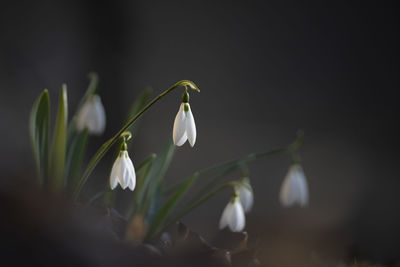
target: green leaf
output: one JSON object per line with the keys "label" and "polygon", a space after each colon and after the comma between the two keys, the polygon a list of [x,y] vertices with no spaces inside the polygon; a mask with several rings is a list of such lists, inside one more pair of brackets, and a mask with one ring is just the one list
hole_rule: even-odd
{"label": "green leaf", "polygon": [[149,206],[146,213],[145,221],[147,222],[151,222],[157,214],[160,209],[161,209],[163,202],[163,185],[160,183],[159,183],[153,195]]}
{"label": "green leaf", "polygon": [[107,141],[99,148],[95,154],[91,159],[89,162],[87,167],[81,178],[78,182],[73,192],[73,196],[72,196],[74,200],[77,200],[79,194],[87,180],[90,174],[93,170],[100,160],[115,142],[117,140],[116,138],[112,138]]}
{"label": "green leaf", "polygon": [[[88,75],[89,80],[89,84],[87,89],[78,106],[78,108],[79,108],[83,106],[83,105],[87,100],[90,96],[96,93],[98,89],[98,80],[99,82],[98,74],[95,72],[90,72]],[[80,109],[76,109],[78,110]]]}
{"label": "green leaf", "polygon": [[147,179],[144,180],[143,188],[138,194],[138,208],[142,214],[145,214],[148,208],[151,204],[152,198],[158,186],[162,181],[167,170],[169,166],[174,154],[175,148],[172,142],[172,137],[166,145],[163,150],[159,155],[154,161],[152,165]]}
{"label": "green leaf", "polygon": [[66,84],[63,84],[60,94],[58,110],[55,125],[53,137],[53,142],[51,154],[50,176],[52,185],[55,189],[60,190],[64,185],[64,170],[66,154],[67,125],[68,115],[67,90]]}
{"label": "green leaf", "polygon": [[[116,203],[116,193],[117,189],[113,190],[107,189],[105,190],[103,192],[104,196],[103,199],[106,206],[106,207],[110,208],[114,208]],[[107,181],[106,186],[107,188],[111,187]]]}
{"label": "green leaf", "polygon": [[76,185],[78,177],[80,172],[86,149],[87,145],[88,137],[89,133],[87,128],[74,137],[71,143],[67,149],[66,172],[66,181],[69,189],[72,190]]}
{"label": "green leaf", "polygon": [[45,89],[34,103],[30,115],[30,121],[29,125],[30,133],[30,137],[32,145],[34,157],[36,163],[37,171],[37,176],[39,184],[42,185],[47,181],[49,158],[49,139],[50,117],[50,102],[49,95],[47,89]]}
{"label": "green leaf", "polygon": [[151,239],[153,236],[157,234],[159,229],[167,218],[170,213],[187,191],[197,178],[200,175],[197,173],[195,173],[180,186],[179,188],[170,198],[163,206],[152,221],[149,228],[147,235],[147,239]]}
{"label": "green leaf", "polygon": [[87,146],[89,133],[86,129],[80,132],[76,132],[76,125],[77,117],[81,108],[91,95],[95,94],[97,90],[98,86],[98,76],[96,72],[92,72],[88,74],[89,84],[87,89],[84,95],[81,99],[79,104],[69,124],[67,134],[67,148],[66,171],[66,180],[69,190],[73,190],[77,185],[78,181],[77,181],[81,168]]}
{"label": "green leaf", "polygon": [[156,154],[151,154],[148,158],[143,161],[136,169],[136,176],[137,178],[135,192],[134,197],[132,202],[128,208],[127,215],[128,220],[132,217],[135,210],[138,205],[138,196],[140,195],[144,188],[144,182],[147,178],[151,168],[156,158]]}

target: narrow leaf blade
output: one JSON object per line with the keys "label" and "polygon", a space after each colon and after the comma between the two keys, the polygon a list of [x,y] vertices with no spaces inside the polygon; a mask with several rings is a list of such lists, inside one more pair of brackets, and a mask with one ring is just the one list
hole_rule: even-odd
{"label": "narrow leaf blade", "polygon": [[67,127],[68,113],[67,92],[67,88],[65,84],[63,84],[60,94],[59,103],[56,121],[54,130],[52,150],[51,154],[50,177],[52,180],[52,184],[56,190],[61,189],[64,185],[64,170],[66,154]]}
{"label": "narrow leaf blade", "polygon": [[144,180],[143,188],[141,192],[139,192],[138,197],[138,207],[140,211],[144,214],[151,203],[152,197],[156,190],[159,183],[161,183],[173,157],[175,149],[171,139],[164,148],[162,152],[157,157],[151,167],[150,172],[147,179]]}
{"label": "narrow leaf blade", "polygon": [[144,181],[149,178],[148,177],[151,168],[156,158],[156,154],[151,154],[148,158],[141,163],[136,169],[137,180],[136,185],[136,189],[135,187],[136,192],[134,195],[133,201],[132,202],[128,208],[127,214],[127,218],[130,219],[133,215],[134,211],[138,206],[138,196],[140,195],[144,188]]}
{"label": "narrow leaf blade", "polygon": [[31,110],[29,127],[30,133],[30,137],[32,145],[34,157],[36,163],[38,182],[42,185],[46,182],[47,178],[48,171],[49,147],[49,138],[50,116],[50,102],[49,95],[47,89],[45,89],[38,98],[35,102]]}
{"label": "narrow leaf blade", "polygon": [[169,214],[173,211],[174,207],[178,204],[179,200],[181,199],[198,177],[198,173],[196,173],[193,175],[182,184],[179,188],[169,199],[158,212],[152,221],[150,225],[148,233],[147,238],[150,238],[157,234],[159,229],[163,223],[167,218]]}
{"label": "narrow leaf blade", "polygon": [[66,172],[66,181],[69,188],[71,190],[76,186],[77,180],[79,176],[87,145],[88,137],[89,133],[87,128],[80,133],[77,133],[76,137],[72,141],[69,145],[67,149]]}

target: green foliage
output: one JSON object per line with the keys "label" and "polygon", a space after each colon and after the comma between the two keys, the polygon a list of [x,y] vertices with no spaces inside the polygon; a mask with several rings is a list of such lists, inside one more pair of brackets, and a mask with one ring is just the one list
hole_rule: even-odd
{"label": "green foliage", "polygon": [[64,169],[66,153],[67,127],[68,113],[67,92],[67,88],[65,84],[63,84],[60,94],[59,101],[58,112],[57,116],[54,130],[53,141],[50,164],[50,177],[52,181],[52,186],[57,190],[62,189],[64,185]]}
{"label": "green foliage", "polygon": [[133,216],[135,209],[137,210],[139,209],[139,205],[138,196],[142,194],[141,192],[144,190],[144,182],[147,178],[153,164],[156,158],[156,154],[151,154],[148,158],[143,161],[136,169],[136,180],[137,178],[135,192],[133,199],[127,212],[127,218],[129,219]]}
{"label": "green foliage", "polygon": [[[68,113],[67,86],[63,84],[60,92],[58,108],[53,135],[53,139],[52,146],[49,145],[50,133],[50,97],[48,91],[44,90],[34,104],[30,116],[30,137],[33,149],[34,156],[37,167],[37,174],[39,183],[50,187],[57,191],[63,189],[67,182],[70,189],[72,184],[76,183],[76,179],[81,167],[88,137],[88,131],[77,132],[75,127],[77,114],[68,125]],[[97,86],[98,79],[96,73],[91,73],[89,76],[91,80],[88,89],[81,101],[79,107],[81,107],[91,94],[95,93]]]}
{"label": "green foliage", "polygon": [[173,157],[175,149],[171,139],[170,139],[161,152],[154,160],[151,166],[148,174],[144,180],[143,185],[141,189],[137,191],[137,208],[140,213],[146,214],[149,207],[154,199],[153,198],[159,184],[163,182],[164,177],[167,170]]}
{"label": "green foliage", "polygon": [[73,192],[73,199],[77,200],[82,189],[94,169],[105,154],[111,147],[111,146],[115,144],[120,137],[122,133],[123,133],[141,117],[150,107],[156,103],[166,95],[175,89],[179,87],[185,86],[185,87],[189,86],[193,90],[199,91],[198,87],[192,82],[187,80],[182,81],[178,82],[160,94],[151,101],[144,107],[123,126],[112,138],[107,141],[102,145],[91,159],[87,167]]}
{"label": "green foliage", "polygon": [[[256,160],[284,153],[290,154],[294,160],[298,160],[297,151],[302,144],[303,133],[299,132],[296,141],[284,148],[256,154],[254,153],[232,160],[220,163],[196,172],[173,186],[166,189],[166,174],[175,153],[175,148],[171,137],[158,155],[152,154],[136,167],[136,187],[125,214],[129,220],[136,215],[140,215],[149,227],[145,239],[150,240],[164,231],[167,227],[198,207],[223,190],[239,185],[248,186],[239,181],[225,181],[227,177],[236,171],[247,170],[247,164]],[[34,104],[30,116],[30,136],[37,168],[38,180],[41,185],[51,185],[53,189],[60,191],[67,185],[68,192],[72,192],[72,198],[76,201],[95,167],[111,147],[121,141],[121,137],[128,131],[136,134],[138,123],[144,113],[153,105],[173,90],[180,87],[188,88],[199,92],[198,87],[191,81],[183,80],[173,85],[150,101],[152,91],[149,87],[137,97],[128,113],[128,119],[119,131],[101,146],[90,160],[80,179],[78,179],[81,171],[89,136],[87,129],[80,132],[76,130],[77,112],[68,124],[67,88],[63,84],[60,95],[51,151],[49,146],[50,124],[50,100],[48,91],[44,90]],[[117,190],[111,191],[107,182],[107,189],[98,193],[90,199],[89,204],[102,197],[108,207],[114,207],[114,200],[118,198]],[[89,86],[78,107],[78,111],[89,97],[97,92],[98,78],[95,73],[91,73]],[[207,179],[205,184],[200,188],[193,186],[201,178]],[[117,154],[121,146],[116,146]]]}
{"label": "green foliage", "polygon": [[154,219],[152,221],[150,225],[150,227],[147,234],[147,238],[151,238],[154,235],[158,233],[158,231],[167,218],[179,201],[184,195],[195,181],[199,175],[198,173],[195,173],[181,185],[169,199],[162,207],[158,212]]}
{"label": "green foliage", "polygon": [[76,187],[78,178],[80,173],[84,156],[88,142],[89,131],[86,129],[80,132],[76,131],[76,123],[78,114],[80,110],[89,97],[97,92],[98,84],[98,75],[94,72],[88,73],[89,84],[87,89],[78,106],[76,111],[73,116],[68,126],[67,137],[66,167],[66,171],[65,176],[68,187],[68,191],[72,191]]}
{"label": "green foliage", "polygon": [[49,156],[49,139],[50,117],[50,103],[48,91],[44,90],[42,93],[34,103],[31,111],[30,118],[29,128],[34,157],[36,164],[38,181],[41,185],[45,183],[47,179],[48,172]]}
{"label": "green foliage", "polygon": [[75,187],[78,179],[87,145],[89,133],[88,129],[85,129],[81,132],[76,134],[72,139],[67,149],[66,172],[66,180],[68,184],[68,189],[71,190]]}
{"label": "green foliage", "polygon": [[[243,164],[249,163],[255,160],[287,152],[289,150],[285,148],[256,154],[253,153],[237,159],[221,163],[196,172],[191,176],[185,179],[168,191],[171,191],[171,196],[164,206],[160,209],[151,224],[146,238],[148,240],[156,236],[169,225],[175,222],[211,198],[222,190],[238,185],[247,186],[240,181],[233,181],[222,184],[219,183],[230,174],[236,170],[243,168]],[[184,205],[176,211],[175,210],[182,198],[192,186],[200,177],[208,177],[209,181],[192,196],[189,200],[185,200]],[[174,213],[173,219],[169,218]]]}

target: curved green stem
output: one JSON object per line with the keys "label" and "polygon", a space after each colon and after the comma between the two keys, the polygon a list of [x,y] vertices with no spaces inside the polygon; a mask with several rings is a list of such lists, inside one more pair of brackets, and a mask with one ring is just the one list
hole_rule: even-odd
{"label": "curved green stem", "polygon": [[124,132],[138,119],[153,105],[166,95],[175,89],[179,87],[184,87],[188,86],[192,89],[196,91],[200,92],[197,86],[192,82],[188,80],[183,80],[176,83],[156,97],[150,102],[132,118],[128,122],[110,139],[103,144],[89,162],[89,163],[73,193],[72,197],[76,202],[82,189],[84,185],[87,181],[90,175],[98,163],[105,154]]}
{"label": "curved green stem", "polygon": [[[218,163],[210,167],[198,171],[199,176],[207,176],[211,174],[215,171],[224,170],[225,174],[223,173],[218,177],[222,177],[221,178],[231,171],[232,171],[238,167],[245,165],[254,161],[261,158],[272,156],[279,154],[288,153],[292,153],[296,152],[300,148],[304,135],[303,131],[298,131],[296,139],[290,144],[286,147],[265,152],[249,154],[243,157],[232,160],[230,160],[220,163]],[[182,181],[181,181],[166,190],[173,192],[181,185]]]}
{"label": "curved green stem", "polygon": [[132,135],[130,131],[125,131],[119,136],[124,139],[125,142],[131,139],[132,137]]}
{"label": "curved green stem", "polygon": [[[199,206],[219,192],[229,187],[237,185],[247,186],[240,181],[232,181],[222,185],[208,193],[206,192],[213,188],[218,181],[232,171],[238,168],[242,168],[252,161],[263,158],[285,153],[295,153],[300,148],[304,133],[298,131],[296,140],[285,148],[277,149],[265,152],[249,154],[241,158],[220,163],[195,173],[196,177],[204,176],[208,176],[214,172],[223,169],[224,171],[209,183],[204,186],[196,195],[187,201],[187,203],[178,214],[166,223],[156,232],[149,232],[148,238],[150,238],[163,230],[170,225],[184,216],[191,211]],[[179,187],[182,187],[192,179],[194,183],[193,175],[179,184]],[[176,189],[175,191],[180,189]]]}

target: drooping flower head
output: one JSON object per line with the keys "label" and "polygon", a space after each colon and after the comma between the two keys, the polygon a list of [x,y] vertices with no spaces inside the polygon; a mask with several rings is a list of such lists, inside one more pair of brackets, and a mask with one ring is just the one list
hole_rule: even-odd
{"label": "drooping flower head", "polygon": [[235,232],[239,232],[243,230],[245,226],[245,216],[244,211],[239,199],[238,195],[235,193],[223,211],[219,224],[219,228],[222,229],[228,226],[231,231]]}
{"label": "drooping flower head", "polygon": [[238,196],[245,212],[246,213],[248,213],[252,208],[254,200],[253,190],[250,184],[250,181],[248,177],[244,177],[242,180],[243,185],[239,185],[235,186],[235,190],[238,192]]}
{"label": "drooping flower head", "polygon": [[118,184],[124,189],[128,188],[133,191],[135,187],[136,183],[136,176],[134,167],[132,162],[128,154],[126,142],[122,144],[120,152],[112,167],[110,178],[110,186],[112,190],[115,189]]}
{"label": "drooping flower head", "polygon": [[309,198],[308,191],[308,186],[306,178],[302,168],[300,164],[296,163],[291,165],[287,174],[281,186],[280,195],[280,201],[283,206],[289,207],[297,204],[302,207],[307,206]]}
{"label": "drooping flower head", "polygon": [[190,146],[193,147],[195,143],[196,139],[196,128],[194,119],[189,103],[189,95],[186,89],[182,97],[182,102],[180,106],[179,110],[175,118],[173,129],[173,141],[176,146],[181,146],[189,139]]}
{"label": "drooping flower head", "polygon": [[87,128],[90,134],[101,135],[104,131],[106,122],[106,118],[104,108],[102,104],[100,96],[95,94],[88,98],[88,99],[83,105],[78,114],[77,121],[77,128],[79,132]]}

